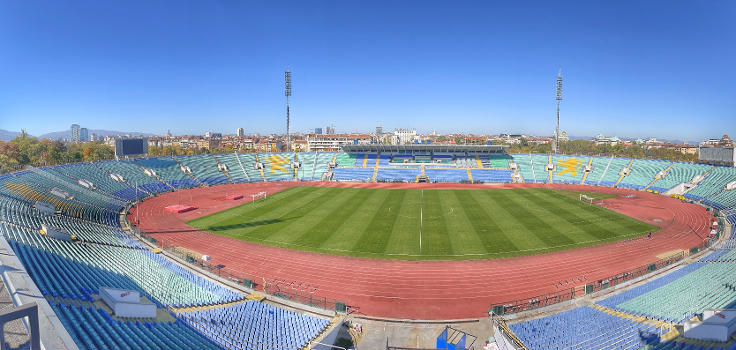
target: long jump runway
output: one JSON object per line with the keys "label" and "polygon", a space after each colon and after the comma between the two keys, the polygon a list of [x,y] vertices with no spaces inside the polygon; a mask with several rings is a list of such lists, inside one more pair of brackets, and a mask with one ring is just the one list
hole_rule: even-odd
{"label": "long jump runway", "polygon": [[[542,184],[472,185],[456,184],[411,184],[311,182],[277,182],[273,183],[249,183],[198,188],[162,194],[146,200],[131,210],[128,216],[131,222],[140,221],[138,226],[161,242],[190,249],[211,256],[213,264],[222,264],[260,284],[263,279],[301,282],[315,288],[318,295],[339,300],[358,308],[359,312],[368,316],[407,319],[459,319],[484,317],[492,305],[573,288],[581,291],[586,284],[613,276],[658,261],[658,255],[680,249],[687,250],[702,243],[709,233],[712,217],[704,208],[665,196],[631,190],[582,185]],[[604,199],[600,205],[612,210],[661,227],[651,238],[644,237],[589,247],[530,256],[497,259],[458,261],[406,261],[343,257],[271,247],[215,235],[194,229],[184,223],[189,220],[242,204],[250,200],[250,195],[264,190],[270,194],[298,185],[381,188],[426,188],[465,189],[469,188],[496,189],[527,187],[539,187],[620,194],[618,198]],[[179,214],[168,213],[163,208],[173,204],[193,205],[199,209]],[[230,194],[243,194],[244,199],[232,201],[223,199]]]}

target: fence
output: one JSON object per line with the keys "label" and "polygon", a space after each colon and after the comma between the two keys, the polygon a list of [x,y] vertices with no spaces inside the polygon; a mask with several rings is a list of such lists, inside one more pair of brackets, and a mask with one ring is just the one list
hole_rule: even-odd
{"label": "fence", "polygon": [[161,249],[197,267],[238,284],[264,293],[271,296],[283,298],[292,301],[330,311],[347,312],[349,307],[345,303],[333,298],[318,295],[318,288],[301,282],[273,279],[268,279],[262,276],[247,275],[229,268],[223,265],[215,265],[196,256],[190,251],[179,247],[162,242],[158,242],[155,238],[141,231],[136,227],[131,227],[131,230],[141,238],[157,246]]}
{"label": "fence", "polygon": [[[533,297],[495,304],[489,311],[497,315],[502,315],[534,309],[559,303],[602,290],[631,280],[640,277],[681,261],[688,255],[683,251],[650,264],[638,267],[582,286],[568,288],[564,290]],[[688,254],[694,254],[713,245],[718,240],[714,239],[707,239],[697,246],[691,248]]]}

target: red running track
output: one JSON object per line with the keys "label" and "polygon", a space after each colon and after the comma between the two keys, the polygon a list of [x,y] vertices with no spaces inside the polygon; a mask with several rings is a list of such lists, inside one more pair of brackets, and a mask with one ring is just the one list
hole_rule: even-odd
{"label": "red running track", "polygon": [[[582,288],[586,283],[610,277],[657,261],[657,255],[679,249],[687,250],[701,243],[708,234],[712,216],[702,207],[664,196],[631,190],[581,185],[511,184],[504,185],[335,183],[278,182],[227,185],[193,189],[163,194],[144,201],[128,215],[132,223],[136,219],[136,211],[140,210],[140,228],[164,243],[188,248],[211,257],[214,264],[223,264],[257,282],[264,278],[303,282],[315,287],[319,295],[343,301],[370,316],[408,319],[455,319],[485,317],[491,305],[554,292],[561,288]],[[273,193],[296,185],[381,188],[495,188],[540,187],[615,193],[622,196],[602,201],[601,206],[661,227],[650,240],[646,237],[583,248],[524,257],[461,261],[406,261],[343,257],[277,248],[214,235],[194,229],[183,222],[188,220],[235,206],[250,200],[250,195],[261,191]],[[163,208],[173,204],[192,204],[197,210],[179,214],[166,213]],[[224,200],[225,196],[236,193],[244,195],[243,200]]]}

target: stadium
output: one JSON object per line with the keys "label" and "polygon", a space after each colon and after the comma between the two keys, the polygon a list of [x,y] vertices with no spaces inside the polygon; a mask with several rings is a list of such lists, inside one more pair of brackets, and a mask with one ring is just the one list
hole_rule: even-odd
{"label": "stadium", "polygon": [[349,145],[337,152],[241,153],[133,158],[33,168],[0,175],[0,228],[3,238],[3,265],[13,268],[3,280],[24,294],[17,297],[37,301],[41,323],[41,340],[47,348],[308,349],[346,348],[333,342],[342,329],[353,348],[405,348],[389,330],[422,329],[442,349],[480,348],[487,338],[503,349],[637,349],[647,346],[658,349],[721,349],[734,346],[727,330],[724,340],[695,340],[685,336],[705,327],[731,328],[730,323],[708,323],[707,310],[733,309],[734,271],[732,226],[736,221],[736,168],[674,161],[557,154],[507,154],[504,145]]}

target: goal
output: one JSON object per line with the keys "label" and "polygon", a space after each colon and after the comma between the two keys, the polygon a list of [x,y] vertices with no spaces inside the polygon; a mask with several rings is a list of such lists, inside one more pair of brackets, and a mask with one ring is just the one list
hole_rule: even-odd
{"label": "goal", "polygon": [[255,194],[251,194],[252,200],[252,202],[255,202],[257,199],[262,198],[267,198],[267,192],[263,191],[265,192],[260,192]]}
{"label": "goal", "polygon": [[579,199],[579,200],[587,202],[591,205],[593,204],[594,198],[591,197],[584,194],[580,194]]}

